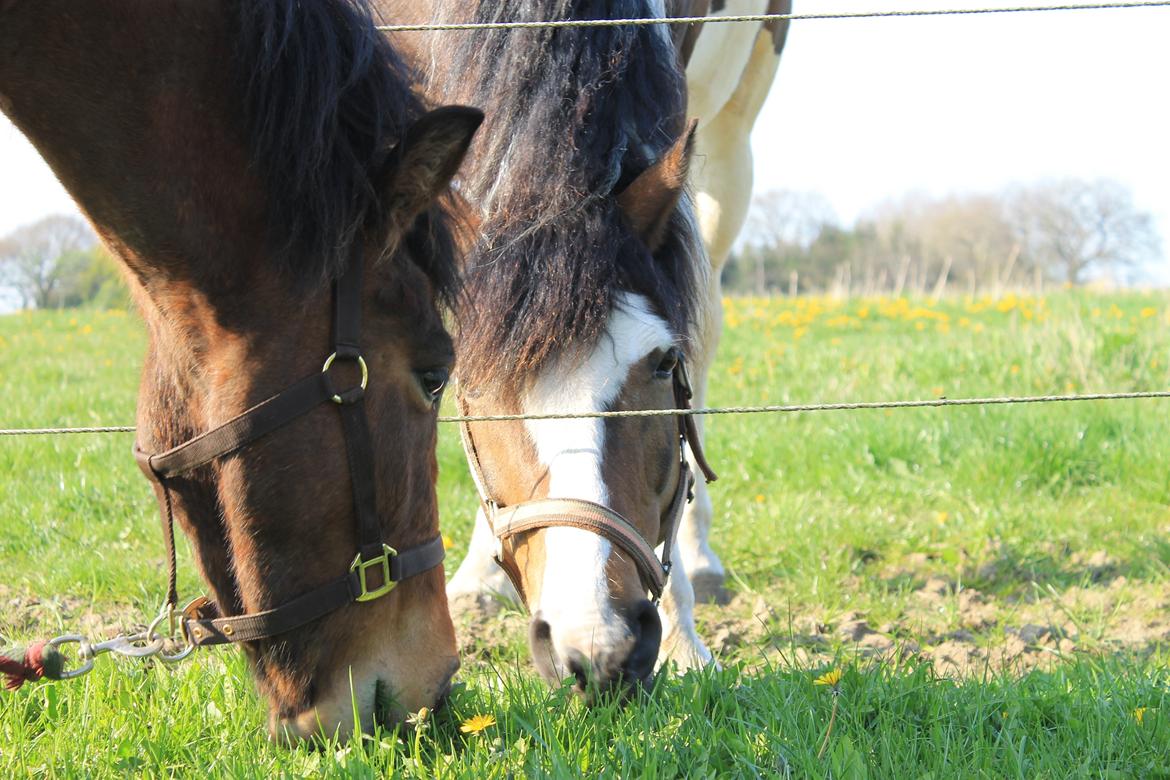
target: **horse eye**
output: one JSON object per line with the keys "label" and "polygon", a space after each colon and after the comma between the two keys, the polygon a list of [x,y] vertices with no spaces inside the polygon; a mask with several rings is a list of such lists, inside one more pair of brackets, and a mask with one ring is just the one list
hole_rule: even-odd
{"label": "horse eye", "polygon": [[672,347],[663,356],[660,363],[655,370],[655,377],[661,379],[669,379],[673,374],[678,365],[680,358],[680,351],[676,348]]}
{"label": "horse eye", "polygon": [[437,404],[441,399],[444,390],[449,380],[449,371],[444,368],[435,368],[418,372],[418,377],[422,390],[432,404]]}

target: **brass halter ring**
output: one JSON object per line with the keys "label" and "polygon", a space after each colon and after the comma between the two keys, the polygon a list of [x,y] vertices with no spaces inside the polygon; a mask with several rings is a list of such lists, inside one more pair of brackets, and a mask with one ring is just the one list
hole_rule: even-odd
{"label": "brass halter ring", "polygon": [[[369,375],[368,368],[363,356],[358,355],[354,358],[360,367],[361,374],[360,389],[363,393],[367,387]],[[322,369],[322,374],[327,374],[338,356],[338,352],[333,352],[326,360]],[[342,404],[346,402],[340,394],[334,394],[331,399],[335,404]]]}

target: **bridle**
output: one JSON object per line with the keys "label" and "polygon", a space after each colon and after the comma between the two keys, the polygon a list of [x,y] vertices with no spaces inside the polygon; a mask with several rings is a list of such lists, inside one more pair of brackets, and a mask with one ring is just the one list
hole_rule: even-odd
{"label": "bridle", "polygon": [[[388,593],[397,583],[430,570],[440,564],[446,555],[441,534],[419,546],[398,550],[383,542],[378,519],[373,451],[364,398],[369,373],[360,348],[362,265],[361,242],[357,242],[347,268],[333,286],[333,349],[320,372],[303,379],[230,420],[163,453],[150,455],[135,445],[135,458],[146,477],[159,485],[163,496],[163,527],[169,570],[167,603],[173,632],[176,617],[180,618],[183,633],[190,647],[254,641],[287,633],[353,603],[372,601]],[[249,614],[230,615],[208,597],[198,597],[177,614],[178,601],[173,509],[169,481],[235,452],[327,402],[336,404],[342,423],[357,528],[358,552],[346,573],[275,608]],[[330,369],[339,361],[353,362],[361,372],[360,384],[344,390],[335,388]]]}
{"label": "bridle", "polygon": [[[679,478],[671,501],[661,519],[658,543],[664,545],[661,559],[657,556],[652,545],[629,520],[611,508],[588,500],[567,498],[533,500],[507,506],[497,501],[488,490],[476,447],[468,423],[461,423],[462,440],[486,520],[496,540],[493,558],[508,576],[521,598],[526,601],[519,570],[514,560],[505,554],[505,542],[519,535],[542,528],[567,527],[582,529],[599,535],[613,543],[635,563],[644,586],[657,605],[665,590],[672,567],[671,550],[681,517],[687,503],[693,499],[693,477],[687,458],[688,445],[708,484],[718,478],[705,459],[693,414],[676,415],[678,430],[679,458]],[[676,410],[690,411],[693,394],[683,359],[681,355],[671,376]],[[466,405],[460,397],[461,410],[467,415]]]}

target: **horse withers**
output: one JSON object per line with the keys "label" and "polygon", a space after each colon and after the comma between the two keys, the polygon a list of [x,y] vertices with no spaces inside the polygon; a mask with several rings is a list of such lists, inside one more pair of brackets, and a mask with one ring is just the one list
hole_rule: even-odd
{"label": "horse withers", "polygon": [[[662,27],[609,27],[394,34],[426,76],[428,89],[442,100],[484,105],[489,116],[460,179],[460,189],[482,220],[465,266],[466,289],[459,315],[457,385],[462,411],[475,415],[580,413],[671,409],[686,402],[685,362],[700,315],[699,300],[708,268],[686,186],[693,136],[686,122],[683,73],[668,30]],[[659,660],[690,669],[712,660],[693,627],[691,588],[672,534],[690,488],[682,426],[671,417],[472,422],[464,438],[483,499],[469,553],[448,587],[455,610],[495,593],[521,597],[531,612],[530,645],[537,669],[552,683],[570,677],[579,691],[632,690],[649,680]],[[511,0],[440,2],[381,3],[412,21],[495,22],[661,16],[661,4],[642,0]]]}
{"label": "horse withers", "polygon": [[[148,328],[149,344],[139,395],[137,445],[143,453],[159,453],[194,439],[186,448],[146,458],[163,511],[187,533],[217,608],[187,622],[192,638],[242,639],[253,674],[270,707],[270,732],[279,739],[347,732],[396,718],[442,698],[459,663],[444,590],[435,490],[436,406],[454,356],[439,308],[454,295],[457,266],[450,214],[442,199],[483,115],[471,109],[448,108],[427,114],[409,88],[404,66],[373,25],[363,0],[207,0],[1,0],[0,5],[0,106],[39,149],[121,263]],[[336,350],[336,364],[323,375],[322,362]]]}

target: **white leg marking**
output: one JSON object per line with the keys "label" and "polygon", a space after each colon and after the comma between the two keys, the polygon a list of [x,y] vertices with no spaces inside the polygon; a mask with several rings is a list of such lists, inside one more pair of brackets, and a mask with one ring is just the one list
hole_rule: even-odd
{"label": "white leg marking", "polygon": [[[672,552],[673,567],[667,589],[659,606],[659,612],[662,623],[663,638],[659,654],[658,666],[672,660],[680,672],[704,666],[713,662],[713,657],[697,634],[694,622],[694,594],[679,551],[679,545],[676,539]],[[660,556],[663,545],[659,545],[658,552]]]}

